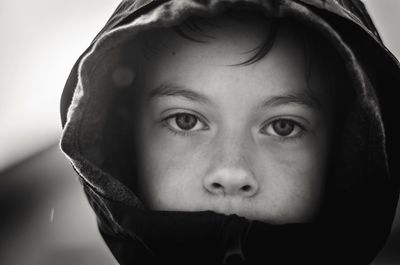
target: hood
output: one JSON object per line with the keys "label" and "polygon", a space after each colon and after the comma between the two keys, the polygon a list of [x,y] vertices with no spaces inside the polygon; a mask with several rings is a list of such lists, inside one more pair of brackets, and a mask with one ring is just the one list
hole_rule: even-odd
{"label": "hood", "polygon": [[[258,264],[263,261],[273,264],[309,263],[314,264],[369,264],[384,245],[391,228],[399,193],[399,178],[394,160],[394,137],[397,133],[392,110],[395,104],[394,92],[400,84],[400,70],[398,62],[383,44],[362,2],[355,0],[187,0],[125,0],[118,7],[105,26],[78,60],[72,70],[64,89],[61,100],[61,115],[63,130],[60,146],[78,174],[89,201],[97,216],[99,229],[105,241],[120,264],[178,264],[190,262],[196,264]],[[347,112],[334,162],[330,196],[321,219],[314,223],[274,224],[248,220],[236,215],[224,215],[210,211],[196,212],[150,211],[145,208],[124,176],[135,176],[135,165],[125,157],[134,157],[128,147],[130,130],[122,125],[129,119],[125,109],[128,98],[123,90],[113,81],[114,67],[131,63],[125,56],[120,54],[128,40],[132,41],[139,32],[160,27],[171,27],[191,16],[206,16],[219,14],[234,4],[246,2],[258,6],[267,16],[295,21],[317,31],[329,41],[343,59],[345,68],[352,82],[354,97]]]}

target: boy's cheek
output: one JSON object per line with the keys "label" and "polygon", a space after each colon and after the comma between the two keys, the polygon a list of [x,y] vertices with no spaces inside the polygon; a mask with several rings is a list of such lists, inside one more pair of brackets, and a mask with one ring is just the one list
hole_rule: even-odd
{"label": "boy's cheek", "polygon": [[169,210],[173,209],[177,210],[185,204],[192,203],[188,199],[196,203],[196,200],[201,201],[200,193],[202,192],[202,180],[207,162],[204,161],[204,157],[199,150],[187,142],[171,139],[171,136],[160,134],[159,137],[143,140],[148,143],[142,146],[140,178],[141,193],[150,201],[154,209],[158,209]]}
{"label": "boy's cheek", "polygon": [[319,205],[321,201],[325,184],[325,177],[323,171],[316,167],[309,167],[308,164],[311,159],[298,160],[297,163],[293,161],[292,165],[278,168],[279,172],[275,172],[274,177],[268,187],[266,196],[268,196],[272,206],[276,206],[269,208],[278,216],[282,216],[287,221],[309,221],[318,210]]}
{"label": "boy's cheek", "polygon": [[322,198],[326,180],[324,160],[318,152],[299,152],[297,153],[264,153],[259,155],[253,169],[255,173],[260,186],[257,202],[257,208],[261,209],[265,208],[264,216],[273,216],[274,219],[281,217],[285,220],[290,221],[297,221],[306,220],[313,216],[315,211],[317,211]]}
{"label": "boy's cheek", "polygon": [[203,200],[202,179],[203,170],[199,163],[194,163],[195,159],[190,154],[183,157],[167,157],[169,156],[158,157],[158,163],[154,163],[154,166],[148,167],[141,179],[143,188],[142,191],[145,195],[151,209],[158,210],[195,210],[195,205],[201,204]]}

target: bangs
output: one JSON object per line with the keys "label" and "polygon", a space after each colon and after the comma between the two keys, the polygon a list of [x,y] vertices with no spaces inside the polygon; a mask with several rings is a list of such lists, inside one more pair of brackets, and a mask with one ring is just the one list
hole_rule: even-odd
{"label": "bangs", "polygon": [[[234,8],[227,10],[224,14],[230,19],[241,22],[245,22],[259,17],[265,24],[266,30],[263,42],[255,48],[245,53],[253,54],[248,59],[243,62],[231,65],[232,66],[241,66],[250,65],[260,60],[266,56],[273,46],[279,29],[280,21],[278,18],[269,18],[256,9],[249,7],[247,4],[244,9]],[[217,29],[222,27],[214,23],[209,18],[199,17],[191,17],[179,25],[171,28],[174,32],[183,38],[194,42],[206,44],[216,38],[208,33],[209,29],[217,28]]]}

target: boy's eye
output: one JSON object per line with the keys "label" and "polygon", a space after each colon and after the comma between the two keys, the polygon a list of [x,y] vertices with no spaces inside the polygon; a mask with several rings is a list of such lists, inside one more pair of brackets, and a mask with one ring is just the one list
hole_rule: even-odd
{"label": "boy's eye", "polygon": [[287,138],[290,138],[298,136],[304,131],[303,127],[297,122],[294,121],[289,119],[279,119],[274,121],[273,121],[263,128],[263,132],[269,135]]}
{"label": "boy's eye", "polygon": [[207,128],[206,124],[203,122],[196,116],[192,114],[186,113],[180,113],[172,115],[165,119],[166,124],[174,130],[177,131],[196,131],[203,130]]}

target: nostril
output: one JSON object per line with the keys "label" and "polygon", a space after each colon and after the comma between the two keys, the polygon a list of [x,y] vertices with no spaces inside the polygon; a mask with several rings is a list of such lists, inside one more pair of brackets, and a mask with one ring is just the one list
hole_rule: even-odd
{"label": "nostril", "polygon": [[215,189],[221,189],[222,187],[222,185],[218,183],[215,182],[210,185]]}
{"label": "nostril", "polygon": [[245,192],[250,191],[251,190],[251,186],[249,185],[243,185],[245,186],[241,187],[241,190]]}
{"label": "nostril", "polygon": [[213,195],[236,196],[251,197],[257,194],[259,188],[258,183],[253,176],[249,173],[239,170],[235,170],[233,171],[229,170],[217,171],[210,174],[205,177],[202,182],[204,190],[208,193]]}

